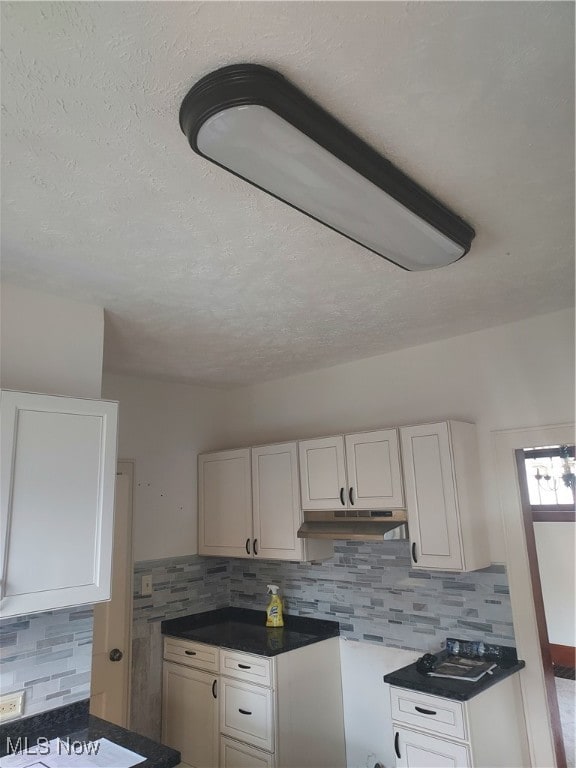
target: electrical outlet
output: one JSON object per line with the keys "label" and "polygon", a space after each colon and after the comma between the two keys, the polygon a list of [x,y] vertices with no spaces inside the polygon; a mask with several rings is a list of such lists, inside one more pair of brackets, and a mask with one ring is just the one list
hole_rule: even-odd
{"label": "electrical outlet", "polygon": [[23,713],[24,703],[25,691],[18,691],[0,696],[0,722],[17,717]]}
{"label": "electrical outlet", "polygon": [[142,576],[141,585],[141,596],[152,596],[152,574]]}

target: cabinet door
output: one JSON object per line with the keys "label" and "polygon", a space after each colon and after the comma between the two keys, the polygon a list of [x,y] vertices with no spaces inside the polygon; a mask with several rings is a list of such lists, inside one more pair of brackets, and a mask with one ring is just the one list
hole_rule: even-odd
{"label": "cabinet door", "polygon": [[222,736],[220,740],[220,764],[221,768],[273,768],[274,764],[274,755],[263,751],[238,741]]}
{"label": "cabinet door", "polygon": [[433,736],[394,725],[394,746],[396,754],[396,768],[471,768],[471,763],[469,749],[465,744],[459,744]]}
{"label": "cabinet door", "polygon": [[218,768],[218,718],[217,693],[218,681],[215,675],[164,661],[163,668],[162,718],[162,743],[180,751],[182,761],[193,768]]}
{"label": "cabinet door", "polygon": [[366,433],[354,434],[345,436],[349,505],[362,509],[382,509],[386,510],[404,507],[404,498],[401,473],[398,434],[396,428]]}
{"label": "cabinet door", "polygon": [[228,557],[250,557],[252,552],[252,504],[250,462],[250,449],[241,449],[209,454],[200,455],[198,462],[199,502],[199,555],[216,555]]}
{"label": "cabinet door", "polygon": [[302,510],[333,510],[348,507],[346,490],[347,488],[344,453],[344,441],[342,436],[327,437],[299,442],[299,457],[301,484],[301,492]]}
{"label": "cabinet door", "polygon": [[252,467],[254,536],[253,549],[254,555],[269,559],[298,560],[303,559],[303,541],[297,538],[297,532],[301,522],[301,512],[299,494],[297,447],[295,442],[284,444],[252,448]]}
{"label": "cabinet door", "polygon": [[110,598],[116,457],[117,403],[15,392],[4,390],[0,395],[1,447],[2,458],[1,481],[0,612],[6,617],[82,604],[100,602]]}
{"label": "cabinet door", "polygon": [[409,531],[412,544],[413,566],[426,569],[462,570],[463,566],[458,513],[449,430],[448,424],[445,422],[421,426],[400,428]]}

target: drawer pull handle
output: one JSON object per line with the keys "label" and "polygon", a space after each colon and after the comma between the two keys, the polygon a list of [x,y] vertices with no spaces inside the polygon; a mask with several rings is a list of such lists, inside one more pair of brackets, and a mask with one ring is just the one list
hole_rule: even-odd
{"label": "drawer pull handle", "polygon": [[185,650],[185,654],[189,656],[193,656],[197,655],[197,652],[190,650]]}
{"label": "drawer pull handle", "polygon": [[398,730],[395,734],[394,744],[394,748],[396,753],[396,756],[401,760],[401,756],[399,748],[399,734]]}
{"label": "drawer pull handle", "polygon": [[248,670],[251,669],[251,666],[239,663],[238,662],[238,666],[240,669],[244,669]]}
{"label": "drawer pull handle", "polygon": [[217,697],[217,679],[214,679],[212,686],[212,694],[214,699],[218,698]]}
{"label": "drawer pull handle", "polygon": [[422,708],[418,706],[415,706],[416,711],[422,714],[427,715],[436,715],[437,713],[438,712]]}
{"label": "drawer pull handle", "polygon": [[240,708],[238,709],[239,713],[240,713],[244,715],[252,715],[252,712]]}

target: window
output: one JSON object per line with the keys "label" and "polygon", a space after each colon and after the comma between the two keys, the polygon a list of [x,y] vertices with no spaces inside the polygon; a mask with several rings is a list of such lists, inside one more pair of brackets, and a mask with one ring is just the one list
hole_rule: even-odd
{"label": "window", "polygon": [[574,493],[575,489],[575,450],[574,445],[540,447],[525,450],[525,463],[530,503],[534,521],[567,521],[575,519]]}

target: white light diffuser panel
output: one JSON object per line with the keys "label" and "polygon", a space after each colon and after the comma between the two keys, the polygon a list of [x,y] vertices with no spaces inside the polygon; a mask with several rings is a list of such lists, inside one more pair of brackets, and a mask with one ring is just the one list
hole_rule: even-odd
{"label": "white light diffuser panel", "polygon": [[266,107],[254,105],[226,108],[203,122],[197,136],[197,146],[201,153],[274,195],[372,250],[409,270],[423,270],[445,266],[459,259],[465,250],[307,136]]}

